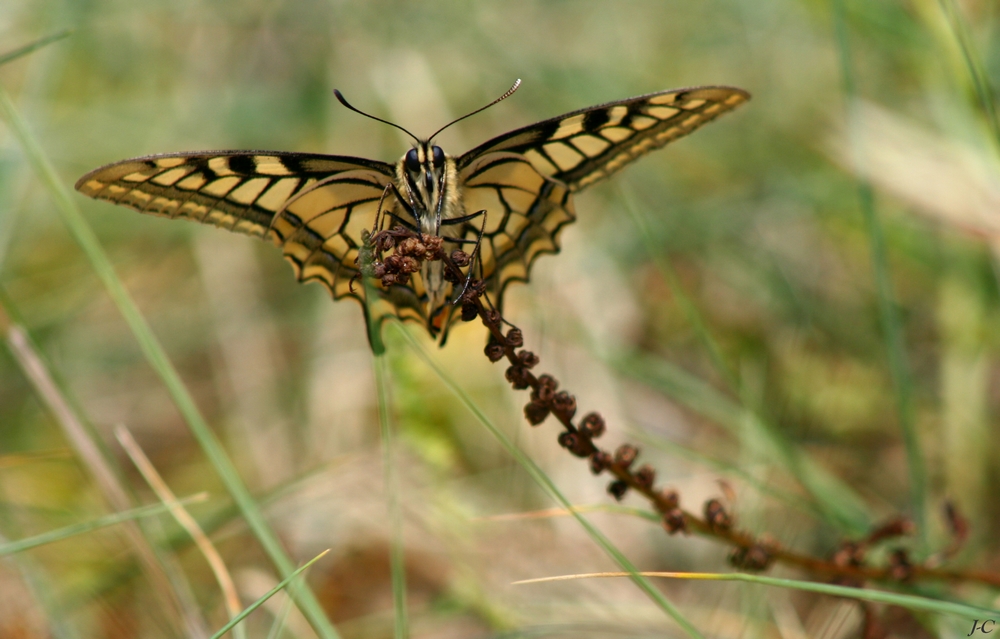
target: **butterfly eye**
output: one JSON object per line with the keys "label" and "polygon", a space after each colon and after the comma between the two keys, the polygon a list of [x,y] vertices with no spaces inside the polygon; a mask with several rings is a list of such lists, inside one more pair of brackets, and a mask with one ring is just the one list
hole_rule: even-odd
{"label": "butterfly eye", "polygon": [[420,164],[417,150],[414,148],[409,150],[405,156],[404,162],[405,166],[411,173],[416,173],[420,171]]}
{"label": "butterfly eye", "polygon": [[433,164],[436,168],[440,168],[444,166],[445,156],[443,150],[438,146],[432,146],[432,158]]}

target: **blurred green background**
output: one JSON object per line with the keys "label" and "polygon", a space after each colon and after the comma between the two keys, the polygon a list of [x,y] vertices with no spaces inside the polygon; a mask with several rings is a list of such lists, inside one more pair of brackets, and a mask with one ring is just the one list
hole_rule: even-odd
{"label": "blurred green background", "polygon": [[[5,0],[0,6],[0,54],[67,27],[72,35],[0,68],[0,82],[67,187],[97,165],[150,153],[213,149],[264,149],[342,154],[394,161],[409,147],[401,132],[346,111],[332,97],[337,87],[357,106],[424,135],[524,80],[516,96],[444,132],[437,140],[453,155],[516,127],[593,104],[676,87],[724,83],[750,90],[752,102],[576,197],[579,221],[562,236],[563,252],[537,261],[530,285],[511,288],[506,311],[549,372],[576,396],[582,411],[599,410],[609,421],[604,447],[632,440],[691,511],[722,494],[741,526],[818,556],[875,522],[904,513],[921,525],[908,545],[920,560],[951,543],[941,509],[951,499],[973,530],[953,565],[1000,570],[997,412],[1000,407],[997,242],[1000,232],[999,144],[981,96],[996,91],[1000,67],[1000,5],[987,1],[807,0],[404,2],[291,1]],[[207,227],[149,217],[72,195],[294,562],[333,549],[308,575],[320,603],[343,637],[392,637],[393,613],[389,573],[391,526],[383,480],[373,364],[356,302],[331,303],[323,287],[298,285],[273,246]],[[626,579],[511,587],[519,579],[616,568],[569,517],[490,519],[554,506],[391,326],[389,396],[398,446],[395,454],[412,636],[681,636],[677,626]],[[68,229],[9,128],[0,127],[0,279],[6,315],[27,331],[136,505],[157,501],[111,432],[127,426],[177,496],[210,492],[209,502],[189,507],[218,548],[245,607],[281,581]],[[176,637],[188,633],[118,526],[6,557],[0,564],[0,637]],[[0,536],[18,540],[113,510],[15,356],[0,349]],[[667,584],[667,596],[708,636],[855,637],[861,617],[855,604],[738,584]],[[557,446],[553,421],[531,430],[520,414],[526,393],[514,393],[482,355],[483,328],[461,325],[439,351],[417,327],[407,327],[498,427],[516,441],[576,504],[610,504],[606,483]],[[666,536],[655,523],[616,512],[587,515],[643,570],[724,571],[727,547],[695,538]],[[177,598],[214,630],[228,619],[218,587],[202,556],[173,521],[162,515],[143,529],[163,553]],[[277,596],[248,621],[249,636],[314,637],[308,623]],[[946,637],[969,630],[928,616],[921,631]],[[991,606],[990,594],[966,587],[949,596]],[[987,80],[977,95],[968,62]],[[649,510],[634,494],[624,504]]]}

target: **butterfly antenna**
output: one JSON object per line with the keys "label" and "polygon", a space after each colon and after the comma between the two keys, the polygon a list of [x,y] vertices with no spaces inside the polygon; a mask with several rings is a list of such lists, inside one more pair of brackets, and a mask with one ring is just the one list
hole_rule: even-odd
{"label": "butterfly antenna", "polygon": [[404,132],[419,143],[421,141],[416,136],[406,129],[399,125],[394,123],[367,113],[351,105],[344,97],[339,90],[334,89],[334,93],[339,102],[348,109],[366,117],[394,127]]}
{"label": "butterfly antenna", "polygon": [[488,104],[456,119],[450,122],[436,131],[433,135],[429,136],[428,141],[431,140],[444,130],[460,121],[478,113],[498,103],[507,98],[515,92],[521,84],[521,80],[517,79],[511,87],[502,95]]}

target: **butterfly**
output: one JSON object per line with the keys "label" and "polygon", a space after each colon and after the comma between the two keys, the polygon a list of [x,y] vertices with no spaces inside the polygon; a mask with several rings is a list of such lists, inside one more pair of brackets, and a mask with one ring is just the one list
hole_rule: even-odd
{"label": "butterfly", "polygon": [[321,281],[336,299],[352,297],[362,302],[373,348],[381,352],[380,326],[389,317],[420,322],[443,344],[451,326],[460,316],[452,302],[452,285],[443,278],[441,262],[425,262],[407,283],[384,285],[373,278],[360,287],[358,258],[378,215],[411,230],[444,238],[447,250],[476,244],[476,276],[483,279],[495,306],[500,310],[507,285],[528,279],[533,262],[542,254],[558,252],[560,230],[576,219],[572,194],[614,173],[641,156],[691,132],[749,99],[748,92],[734,87],[708,86],[662,91],[578,110],[502,134],[458,156],[448,155],[432,141],[443,129],[508,97],[520,85],[520,79],[499,99],[450,123],[424,140],[398,126],[350,106],[339,92],[335,95],[347,108],[407,132],[416,142],[395,165],[365,158],[292,152],[235,150],[171,153],[124,160],[93,170],[79,179],[75,188],[86,196],[127,206],[143,213],[195,221],[270,240],[280,248],[300,281]]}

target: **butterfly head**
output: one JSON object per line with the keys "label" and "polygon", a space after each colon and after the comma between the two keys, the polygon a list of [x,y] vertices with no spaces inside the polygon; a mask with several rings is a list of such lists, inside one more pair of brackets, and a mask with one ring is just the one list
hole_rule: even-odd
{"label": "butterfly head", "polygon": [[438,235],[442,217],[446,218],[456,216],[460,209],[456,184],[457,172],[454,160],[448,157],[439,146],[432,144],[433,139],[444,130],[456,123],[480,112],[507,98],[517,90],[521,82],[519,78],[505,93],[488,104],[449,122],[425,140],[421,140],[401,126],[352,107],[338,90],[334,91],[337,100],[348,109],[369,118],[392,126],[406,133],[415,140],[416,144],[403,157],[397,165],[397,187],[410,202],[400,203],[417,217],[422,232]]}
{"label": "butterfly head", "polygon": [[456,172],[454,161],[446,155],[440,147],[428,141],[420,141],[404,155],[397,166],[397,181],[411,208],[418,218],[422,231],[437,234],[437,224],[442,216],[449,217],[447,208],[451,198]]}

